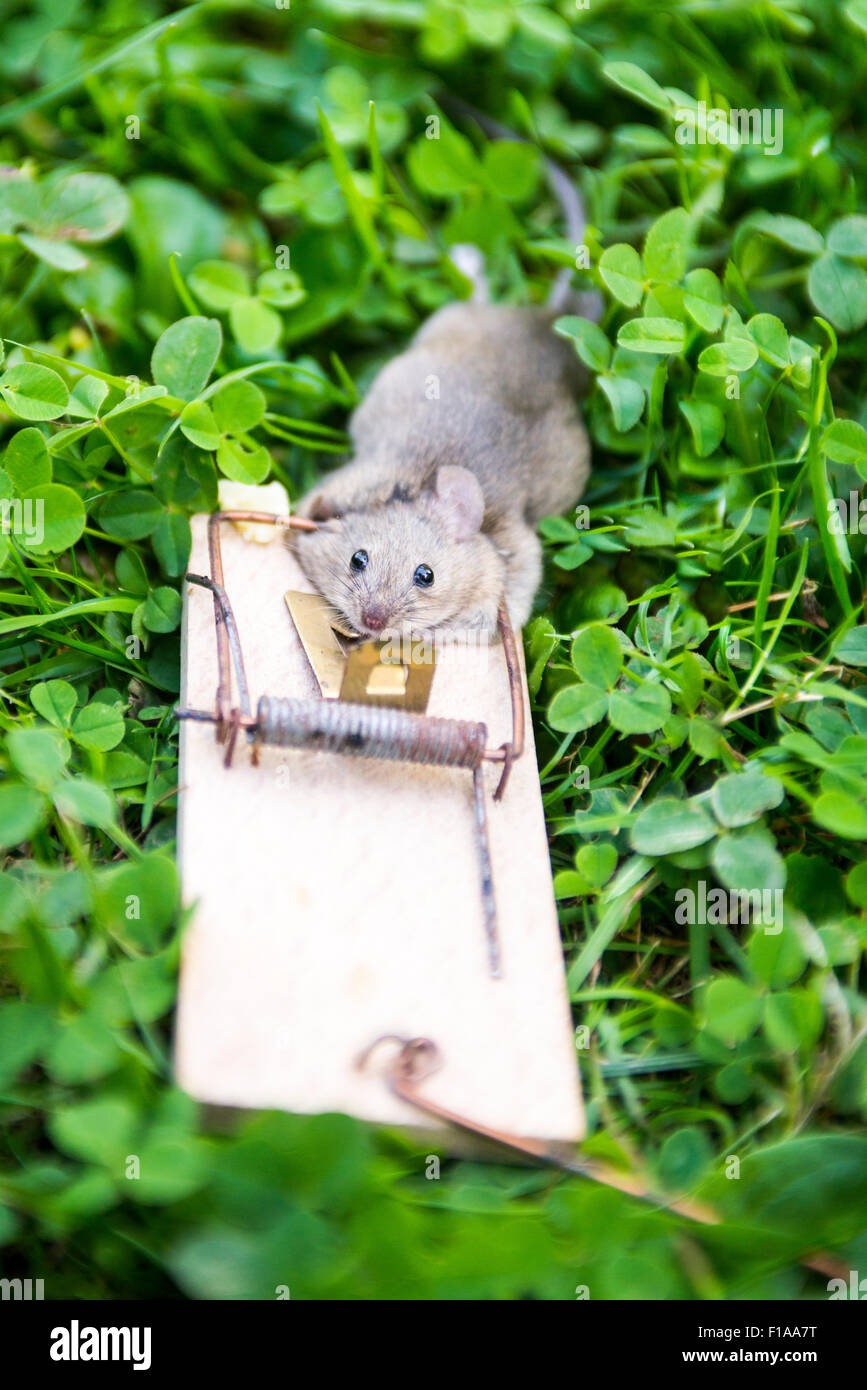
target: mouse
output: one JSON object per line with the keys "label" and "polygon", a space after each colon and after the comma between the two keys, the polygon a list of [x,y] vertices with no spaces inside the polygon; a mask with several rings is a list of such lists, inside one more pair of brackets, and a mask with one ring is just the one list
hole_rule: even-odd
{"label": "mouse", "polygon": [[[407,347],[381,369],[348,422],[353,457],[308,491],[295,513],[318,523],[316,530],[291,532],[288,541],[306,577],[338,613],[337,628],[353,638],[386,640],[397,635],[466,634],[468,640],[494,640],[500,607],[505,602],[513,628],[526,625],[542,576],[542,550],[535,528],[541,517],[563,512],[580,498],[590,472],[590,447],[580,407],[587,376],[571,342],[553,332],[553,321],[564,311],[571,271],[564,270],[545,306],[488,304],[479,278],[473,298],[442,306],[421,327]],[[584,218],[580,197],[560,167],[545,160],[549,181],[564,207],[569,234],[577,246],[583,240]],[[504,128],[473,111],[484,131],[500,135]]]}

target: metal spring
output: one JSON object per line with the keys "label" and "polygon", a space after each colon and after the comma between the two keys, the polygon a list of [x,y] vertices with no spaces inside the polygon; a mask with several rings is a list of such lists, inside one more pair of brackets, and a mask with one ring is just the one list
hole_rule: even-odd
{"label": "metal spring", "polygon": [[485,724],[429,717],[391,708],[324,700],[313,701],[262,696],[257,707],[257,740],[269,745],[315,749],[390,760],[474,769],[480,766],[487,742],[487,730]]}

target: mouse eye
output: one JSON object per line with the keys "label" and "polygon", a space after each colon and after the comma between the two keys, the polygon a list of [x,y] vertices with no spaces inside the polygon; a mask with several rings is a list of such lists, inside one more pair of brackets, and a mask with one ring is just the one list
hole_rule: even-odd
{"label": "mouse eye", "polygon": [[367,552],[362,549],[355,552],[352,556],[350,562],[351,567],[357,571],[361,571],[367,566],[369,557]]}
{"label": "mouse eye", "polygon": [[421,587],[430,587],[434,581],[434,575],[432,570],[427,564],[421,564],[416,569],[414,575],[414,583]]}

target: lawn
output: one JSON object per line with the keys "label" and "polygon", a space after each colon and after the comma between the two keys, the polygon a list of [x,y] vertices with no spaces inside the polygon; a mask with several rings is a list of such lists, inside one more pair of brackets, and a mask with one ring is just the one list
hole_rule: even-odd
{"label": "lawn", "polygon": [[[828,1275],[803,1263],[819,1250],[841,1271],[867,1271],[867,865],[867,504],[867,2],[821,0],[544,3],[492,0],[326,0],[193,4],[4,1],[0,78],[0,754],[0,1249],[4,1275],[43,1278],[48,1298],[334,1299],[828,1298]],[[542,302],[563,265],[605,301],[600,324],[567,312],[557,325],[590,371],[585,412],[595,467],[577,511],[542,521],[546,575],[525,639],[541,780],[589,1126],[585,1152],[636,1175],[654,1192],[693,1194],[721,1217],[712,1227],[551,1169],[448,1160],[434,1183],[416,1143],[336,1115],[255,1114],[219,1127],[172,1084],[171,1023],[184,922],[175,861],[179,624],[192,514],[216,508],[218,479],[283,483],[294,500],[346,451],[347,414],[375,374],[435,308],[471,291],[448,252],[462,241],[481,247],[497,302]],[[542,150],[581,187],[589,218],[584,246],[574,247],[542,174]],[[527,138],[489,141],[471,121],[445,114],[450,91]]]}

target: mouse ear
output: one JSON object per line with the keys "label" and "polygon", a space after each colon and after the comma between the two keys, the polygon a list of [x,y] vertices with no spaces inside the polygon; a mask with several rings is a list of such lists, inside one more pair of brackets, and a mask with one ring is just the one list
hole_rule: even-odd
{"label": "mouse ear", "polygon": [[320,494],[313,499],[309,506],[309,516],[312,521],[323,522],[340,519],[341,514],[339,509],[334,502]]}
{"label": "mouse ear", "polygon": [[437,471],[433,502],[434,510],[445,522],[455,539],[461,541],[471,539],[481,528],[485,511],[485,502],[481,486],[477,478],[470,470],[455,466],[442,466]]}

